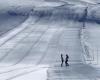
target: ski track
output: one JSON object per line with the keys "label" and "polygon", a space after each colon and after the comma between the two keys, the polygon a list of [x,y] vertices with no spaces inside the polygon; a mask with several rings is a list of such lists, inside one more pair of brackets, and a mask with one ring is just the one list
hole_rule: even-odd
{"label": "ski track", "polygon": [[[4,55],[0,60],[0,62],[8,56],[9,54],[14,48],[11,49],[11,50],[7,52],[8,53]],[[24,40],[24,38],[26,38],[32,31],[30,33],[26,35],[26,36],[16,43],[16,44],[22,42],[20,41]],[[13,37],[12,38],[16,37],[16,35],[20,34],[20,32]],[[18,45],[13,46],[16,48],[17,46]],[[27,29],[27,28],[28,27],[24,28]],[[36,28],[35,26],[34,29]],[[8,42],[8,41],[7,40],[7,42]]]}
{"label": "ski track", "polygon": [[[20,76],[22,76],[26,74],[28,74],[35,71],[33,69],[32,71],[21,73],[9,78],[10,79],[4,79],[6,80],[10,80]],[[9,72],[3,72],[3,73],[7,73],[6,74],[10,72],[15,71],[21,69],[22,70],[28,68],[26,69],[32,68],[32,66],[30,67],[18,68],[18,69],[7,71]],[[39,61],[39,63],[37,63],[37,67],[41,61],[42,57],[45,55],[44,53]],[[2,73],[1,73],[1,74],[2,74]]]}
{"label": "ski track", "polygon": [[[2,72],[6,74],[15,71],[16,72],[16,70],[22,70],[20,71],[21,73],[15,75],[6,79],[3,79],[3,80],[11,80],[24,75],[23,76],[32,72],[36,71],[37,70],[25,71],[25,72],[21,72],[21,71],[23,71],[24,69],[29,69],[29,68],[32,68],[32,66],[31,67],[18,68],[19,69],[11,70],[7,72]],[[62,33],[63,31],[62,27],[60,33],[59,33],[59,31],[55,33],[55,35],[58,34],[58,36],[56,38],[60,38],[61,35],[64,34]],[[41,59],[38,62],[37,66],[42,62],[42,58],[46,57],[44,55],[46,55],[46,52],[41,56]],[[57,47],[59,45],[59,40],[55,40],[55,43]],[[21,62],[22,60],[16,64],[16,65]],[[13,64],[12,66],[14,66]],[[2,74],[1,72],[0,74]],[[59,34],[61,34],[59,35]],[[44,32],[45,33],[45,32]],[[59,33],[59,34],[58,33]],[[51,39],[52,40],[52,39]],[[48,46],[49,47],[49,46]],[[27,54],[26,55],[27,55]],[[25,57],[25,56],[24,56]]]}
{"label": "ski track", "polygon": [[[16,69],[3,72],[0,73],[0,74],[5,73],[11,72],[17,70],[27,68],[31,68],[29,67],[23,67],[25,68],[20,68]],[[20,63],[28,54],[26,54],[20,61],[15,64],[14,64],[10,66],[7,67],[9,67],[14,66]],[[44,33],[46,32],[49,27],[42,33],[42,34],[38,40],[37,40],[35,44],[38,43],[38,42],[41,38]],[[28,33],[27,37],[29,35]],[[25,35],[24,39],[26,37]],[[34,31],[35,31],[35,30],[34,29]],[[32,32],[33,32],[33,31],[32,30]],[[31,35],[31,32],[30,33]],[[34,46],[34,45],[33,44],[33,46]],[[28,53],[29,53],[29,52],[28,51]],[[8,52],[8,54],[9,54],[9,53]],[[39,60],[39,62],[40,62],[40,61]],[[39,63],[38,64],[39,66]]]}
{"label": "ski track", "polygon": [[[24,36],[26,37],[24,37],[17,42],[15,46],[12,46],[16,48],[18,45],[17,44],[21,42],[23,39],[24,41],[24,38],[28,37],[29,34],[31,34],[31,32],[35,31],[36,27],[33,28],[35,29],[28,34]],[[4,55],[0,60],[0,63],[6,56],[7,58],[7,55],[15,48],[10,49],[8,52],[5,53],[8,53]],[[8,42],[15,37],[20,34],[22,33],[20,32],[18,33],[14,36],[10,38],[10,39],[5,42],[5,43]],[[33,25],[36,24],[39,20],[38,18],[34,23],[30,23]],[[27,27],[22,31],[23,33],[23,31],[28,29],[28,27]]]}
{"label": "ski track", "polygon": [[[50,26],[46,27],[46,28],[39,37],[31,47],[28,51],[29,52],[25,52],[27,53],[20,61],[13,65],[20,64],[20,62],[24,60],[24,58],[28,56],[33,48],[37,45],[39,44],[39,42],[43,36],[43,34],[44,36],[46,32],[48,32]],[[36,29],[38,30],[36,31],[40,30],[41,28],[41,27],[40,25],[40,29]],[[39,22],[41,22],[42,18],[41,19]],[[32,33],[31,33],[29,34],[34,34]],[[51,16],[47,17],[48,18]],[[38,22],[37,23],[38,25]]]}

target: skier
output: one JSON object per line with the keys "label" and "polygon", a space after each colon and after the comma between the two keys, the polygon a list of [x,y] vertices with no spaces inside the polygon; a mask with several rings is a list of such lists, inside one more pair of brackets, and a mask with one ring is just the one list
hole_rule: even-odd
{"label": "skier", "polygon": [[63,54],[61,54],[61,68],[63,66],[64,58],[63,59]]}
{"label": "skier", "polygon": [[69,66],[68,61],[69,57],[68,54],[66,54],[65,63],[66,66]]}

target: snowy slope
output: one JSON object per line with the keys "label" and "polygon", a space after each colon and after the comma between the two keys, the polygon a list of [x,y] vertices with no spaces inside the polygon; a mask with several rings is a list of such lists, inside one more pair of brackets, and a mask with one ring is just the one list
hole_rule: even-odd
{"label": "snowy slope", "polygon": [[100,66],[100,57],[99,59],[100,55],[99,56],[100,49],[100,45],[99,40],[100,42],[100,35],[99,37],[100,31],[100,26],[99,28],[100,25],[96,23],[86,23],[86,29],[84,31],[84,35],[83,33],[84,37],[83,40],[84,38],[84,43],[87,43],[85,45],[87,46],[90,56],[91,54],[92,60],[89,61],[91,62],[89,63],[94,64],[94,67],[96,63],[97,66]]}
{"label": "snowy slope", "polygon": [[[83,5],[79,5],[67,4],[67,5],[60,3],[56,3],[54,2],[52,6],[51,4],[53,3],[47,3],[42,4],[43,2],[42,0],[38,3],[34,1],[34,5],[38,6],[39,4],[39,7],[34,7],[32,4],[32,0],[25,1],[25,3],[22,3],[24,1],[22,0],[16,2],[18,4],[21,3],[20,5],[25,7],[19,7],[16,9],[16,5],[14,8],[10,7],[7,11],[10,16],[12,16],[12,14],[16,15],[16,17],[20,16],[26,16],[26,12],[29,16],[28,19],[15,29],[3,36],[1,39],[6,39],[0,47],[0,80],[34,80],[32,79],[39,80],[47,80],[45,79],[53,80],[57,80],[61,79],[66,80],[66,79],[79,80],[95,80],[100,78],[100,77],[97,72],[97,69],[92,67],[89,65],[82,64],[83,51],[82,49],[80,37],[80,32],[82,27],[82,23],[78,21],[81,17],[82,19],[84,8],[87,7]],[[60,56],[61,52],[64,56],[64,60],[67,53],[69,56],[69,64],[71,65],[67,69],[64,65],[61,69],[60,65],[61,63],[60,58]],[[91,40],[95,43],[97,39],[96,34],[90,36]],[[15,3],[8,0],[11,7],[15,5]],[[93,34],[93,31],[90,30],[90,33]],[[29,7],[30,3],[33,6]],[[11,33],[15,33],[13,35],[9,34]],[[18,22],[20,18],[22,19],[21,17],[18,18]],[[11,23],[12,19],[9,23]],[[17,25],[16,21],[15,22]],[[95,39],[93,38],[96,37]],[[38,75],[40,76],[35,76]]]}
{"label": "snowy slope", "polygon": [[19,16],[21,15],[17,16],[13,16],[8,14],[1,14],[0,17],[0,36],[4,34],[5,33],[6,33],[11,30],[15,28],[24,22],[27,18],[27,16]]}
{"label": "snowy slope", "polygon": [[[32,79],[35,77],[33,76],[30,75],[40,75],[41,73],[41,71],[38,67],[39,72],[34,73],[34,67],[36,67],[40,65],[40,67],[44,73],[43,78],[45,79],[46,72],[47,70],[45,69],[51,67],[56,64],[60,65],[60,54],[63,53],[64,55],[69,54],[70,58],[69,60],[70,64],[73,63],[82,63],[81,57],[82,53],[82,51],[80,41],[79,34],[81,27],[81,23],[65,19],[63,16],[59,15],[56,16],[56,11],[52,11],[54,12],[50,15],[48,16],[37,17],[31,16],[30,15],[28,23],[27,20],[25,23],[27,24],[26,28],[21,31],[22,32],[15,34],[17,35],[12,37],[0,47],[0,64],[1,70],[0,79],[3,80],[17,80],[24,79],[28,80],[27,76],[28,78],[29,76],[31,80]],[[43,66],[41,68],[41,65],[45,65]],[[74,26],[71,24],[75,24]],[[63,19],[62,20],[62,21],[59,20]],[[38,79],[37,78],[37,77],[34,78]],[[30,73],[32,74],[29,74]]]}

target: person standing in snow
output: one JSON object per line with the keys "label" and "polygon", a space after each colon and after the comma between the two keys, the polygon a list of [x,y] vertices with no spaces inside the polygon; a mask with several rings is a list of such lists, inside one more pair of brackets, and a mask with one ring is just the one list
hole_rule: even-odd
{"label": "person standing in snow", "polygon": [[68,54],[66,54],[65,63],[66,66],[69,66],[68,61],[69,57]]}
{"label": "person standing in snow", "polygon": [[83,28],[85,28],[86,24],[87,17],[88,13],[88,8],[87,6],[84,10],[83,19]]}
{"label": "person standing in snow", "polygon": [[61,54],[61,68],[63,66],[64,58],[63,59],[63,54]]}

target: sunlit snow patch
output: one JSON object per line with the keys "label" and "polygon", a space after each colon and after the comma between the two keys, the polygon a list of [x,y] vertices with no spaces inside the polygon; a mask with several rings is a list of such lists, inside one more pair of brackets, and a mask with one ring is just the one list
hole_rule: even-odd
{"label": "sunlit snow patch", "polygon": [[44,66],[40,66],[38,67],[37,67],[36,71],[33,71],[27,74],[11,79],[13,80],[46,80],[47,78],[47,69],[49,69]]}
{"label": "sunlit snow patch", "polygon": [[88,3],[94,4],[96,3],[92,0],[82,0],[80,1],[84,1]]}
{"label": "sunlit snow patch", "polygon": [[36,7],[45,7],[43,6],[50,7],[55,7],[60,6],[66,4],[62,2],[42,2],[40,3],[36,3],[39,5]]}

